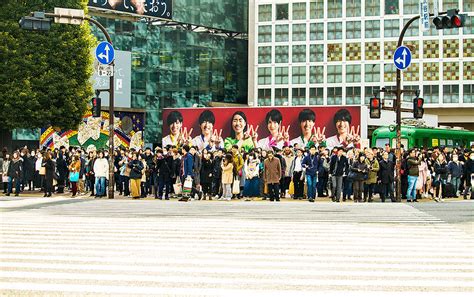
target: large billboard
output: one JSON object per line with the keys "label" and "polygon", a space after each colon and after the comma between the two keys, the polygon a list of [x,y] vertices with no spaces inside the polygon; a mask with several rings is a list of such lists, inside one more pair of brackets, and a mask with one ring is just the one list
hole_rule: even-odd
{"label": "large billboard", "polygon": [[146,16],[156,17],[171,20],[172,18],[172,0],[89,0],[88,5],[90,7],[95,7],[103,9],[112,10]]}
{"label": "large billboard", "polygon": [[163,133],[162,146],[191,144],[195,145],[200,149],[214,149],[220,147],[228,149],[235,144],[247,151],[256,147],[268,150],[274,147],[281,148],[286,145],[290,145],[302,148],[323,145],[329,148],[338,146],[347,147],[359,147],[361,136],[366,137],[366,122],[361,120],[361,106],[349,106],[339,107],[296,107],[222,108],[183,108],[177,109],[169,108],[163,110]]}

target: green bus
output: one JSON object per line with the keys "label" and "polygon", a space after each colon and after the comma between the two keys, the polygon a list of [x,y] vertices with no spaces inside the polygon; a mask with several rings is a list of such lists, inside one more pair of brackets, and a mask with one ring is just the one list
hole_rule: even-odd
{"label": "green bus", "polygon": [[[429,127],[401,126],[401,142],[405,149],[416,147],[424,147],[429,148],[437,146],[446,146],[452,148],[461,146],[468,147],[474,144],[474,131],[459,129],[430,128]],[[396,147],[396,130],[394,125],[377,128],[372,135],[372,147],[384,147],[388,142],[393,149]]]}

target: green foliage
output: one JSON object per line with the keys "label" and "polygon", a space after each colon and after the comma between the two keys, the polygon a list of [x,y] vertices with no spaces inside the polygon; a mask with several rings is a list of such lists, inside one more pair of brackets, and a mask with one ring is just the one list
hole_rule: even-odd
{"label": "green foliage", "polygon": [[33,11],[53,12],[55,7],[82,9],[87,9],[87,0],[0,0],[0,127],[5,129],[22,128],[37,128],[51,125],[66,129],[76,129],[87,109],[87,105],[93,94],[92,84],[90,80],[93,71],[92,67],[93,59],[91,53],[96,41],[87,22],[82,25],[52,24],[51,30],[46,32],[40,31],[27,31],[19,28],[19,20]]}

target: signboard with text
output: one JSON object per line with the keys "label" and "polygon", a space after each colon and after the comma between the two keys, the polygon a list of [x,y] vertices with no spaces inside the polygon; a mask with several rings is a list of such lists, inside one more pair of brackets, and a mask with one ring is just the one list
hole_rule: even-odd
{"label": "signboard with text", "polygon": [[170,20],[172,19],[172,0],[89,0],[88,5],[90,7],[94,7],[104,9],[117,11],[127,13],[135,14],[143,16],[157,17],[160,18]]}

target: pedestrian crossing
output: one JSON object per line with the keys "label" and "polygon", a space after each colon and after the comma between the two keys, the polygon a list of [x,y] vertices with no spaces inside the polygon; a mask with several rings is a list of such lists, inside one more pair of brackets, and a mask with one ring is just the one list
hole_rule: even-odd
{"label": "pedestrian crossing", "polygon": [[54,295],[95,296],[302,296],[470,296],[474,288],[474,263],[472,253],[474,242],[472,236],[457,228],[406,204],[362,204],[358,205],[237,203],[216,202],[180,203],[173,201],[121,201],[74,199],[75,203],[61,203],[36,207],[34,202],[16,201],[1,202],[0,237],[0,288],[2,296],[50,296]]}

